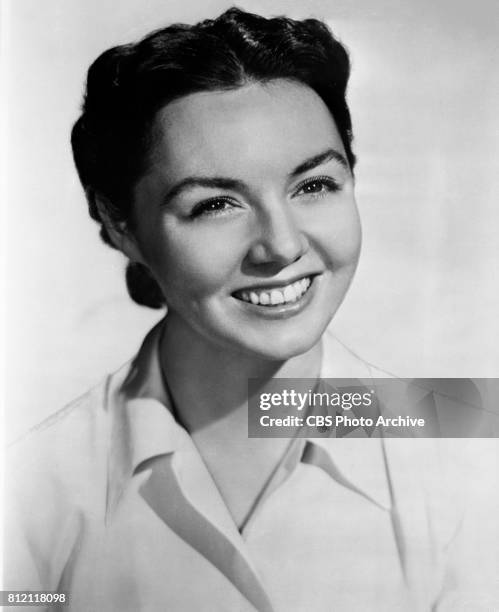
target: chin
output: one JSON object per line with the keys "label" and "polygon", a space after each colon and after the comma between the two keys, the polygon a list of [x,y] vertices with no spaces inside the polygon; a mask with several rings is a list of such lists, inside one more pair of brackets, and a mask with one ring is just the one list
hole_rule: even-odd
{"label": "chin", "polygon": [[285,361],[297,356],[305,353],[313,348],[321,338],[325,328],[321,329],[307,329],[302,327],[289,331],[282,331],[273,333],[271,331],[263,337],[259,338],[255,337],[251,343],[245,342],[245,352],[269,361]]}

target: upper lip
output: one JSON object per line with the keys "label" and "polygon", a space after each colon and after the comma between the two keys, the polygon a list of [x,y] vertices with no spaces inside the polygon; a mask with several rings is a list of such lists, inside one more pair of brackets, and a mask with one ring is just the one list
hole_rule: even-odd
{"label": "upper lip", "polygon": [[321,273],[319,272],[310,272],[297,275],[289,279],[283,279],[281,280],[273,279],[272,282],[260,282],[256,284],[250,286],[246,286],[240,289],[235,290],[233,293],[238,293],[246,291],[262,291],[276,289],[292,284],[305,278],[311,278]]}

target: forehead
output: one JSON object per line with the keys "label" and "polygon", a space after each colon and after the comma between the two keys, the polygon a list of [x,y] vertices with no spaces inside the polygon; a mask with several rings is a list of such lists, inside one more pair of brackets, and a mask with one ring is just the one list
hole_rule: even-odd
{"label": "forehead", "polygon": [[151,153],[152,167],[178,176],[205,173],[243,176],[254,173],[287,171],[305,159],[331,147],[343,153],[344,149],[333,118],[321,98],[310,88],[292,81],[277,80],[266,83],[251,83],[234,90],[196,93],[186,96],[166,105],[157,115],[154,126],[154,143]]}

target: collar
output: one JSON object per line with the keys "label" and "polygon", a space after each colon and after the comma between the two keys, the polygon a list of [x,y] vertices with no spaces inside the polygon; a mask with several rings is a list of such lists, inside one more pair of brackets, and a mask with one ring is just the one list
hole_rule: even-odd
{"label": "collar", "polygon": [[123,381],[123,372],[112,377],[107,402],[110,419],[110,428],[111,444],[108,468],[108,484],[107,511],[111,512],[119,500],[127,481],[132,477],[142,463],[157,456],[172,453],[179,449],[186,432],[174,419],[170,396],[163,381],[159,358],[159,346],[163,325],[161,319],[146,336],[136,357],[124,372],[125,376]]}
{"label": "collar", "polygon": [[[119,500],[127,482],[145,461],[161,455],[174,453],[187,443],[189,435],[174,419],[171,398],[164,383],[159,358],[159,346],[164,318],[148,333],[136,357],[126,371],[112,377],[107,403],[110,419],[111,450],[109,458],[107,512],[111,512]],[[308,448],[321,449],[312,452],[308,451],[306,462],[322,468],[339,483],[362,495],[383,508],[389,508],[391,504],[385,452],[382,438],[316,438],[308,438]],[[359,358],[327,331],[323,337],[323,362],[321,372],[321,378],[349,377],[366,379],[371,377],[369,366]]]}
{"label": "collar", "polygon": [[[309,459],[304,458],[307,463],[313,462],[321,467],[340,484],[365,497],[384,509],[389,509],[392,504],[388,461],[383,437],[345,437],[343,438],[309,438]],[[322,337],[323,349],[321,379],[336,378],[352,378],[366,385],[372,385],[373,373],[372,367],[338,339],[328,328]],[[312,450],[320,447],[322,453]]]}

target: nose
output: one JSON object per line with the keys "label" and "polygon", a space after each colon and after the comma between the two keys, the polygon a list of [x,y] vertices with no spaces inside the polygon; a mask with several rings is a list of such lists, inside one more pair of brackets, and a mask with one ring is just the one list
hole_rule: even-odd
{"label": "nose", "polygon": [[253,265],[272,264],[281,267],[287,266],[296,261],[308,250],[308,240],[295,218],[288,202],[274,202],[259,213],[258,218],[258,229],[256,237],[249,250],[248,259]]}

